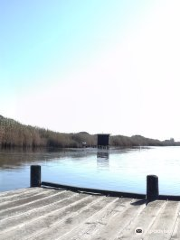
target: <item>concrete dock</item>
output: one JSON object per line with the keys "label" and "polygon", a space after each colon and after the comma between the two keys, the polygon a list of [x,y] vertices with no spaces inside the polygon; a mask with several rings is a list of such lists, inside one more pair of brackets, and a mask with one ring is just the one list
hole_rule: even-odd
{"label": "concrete dock", "polygon": [[180,201],[174,201],[158,200],[151,202],[147,205],[145,200],[128,198],[114,197],[109,197],[97,194],[80,193],[62,189],[56,189],[39,187],[35,187],[0,193],[0,239],[5,240],[47,240],[74,240],[81,239],[112,240],[125,239],[129,240],[136,239],[143,239],[148,240],[152,239],[163,240],[169,239],[174,240],[180,239]]}

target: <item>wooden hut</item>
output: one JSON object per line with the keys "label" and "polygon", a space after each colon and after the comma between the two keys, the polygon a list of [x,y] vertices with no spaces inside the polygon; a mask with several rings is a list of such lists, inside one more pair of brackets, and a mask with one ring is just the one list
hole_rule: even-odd
{"label": "wooden hut", "polygon": [[110,134],[97,134],[97,147],[100,148],[108,148],[109,146],[109,138]]}

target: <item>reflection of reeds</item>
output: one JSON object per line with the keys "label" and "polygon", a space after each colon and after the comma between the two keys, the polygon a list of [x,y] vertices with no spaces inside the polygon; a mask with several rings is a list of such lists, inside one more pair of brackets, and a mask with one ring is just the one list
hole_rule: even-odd
{"label": "reflection of reeds", "polygon": [[28,165],[36,163],[43,162],[51,161],[55,159],[59,160],[65,158],[71,158],[74,160],[80,161],[82,159],[87,156],[91,156],[96,154],[97,153],[93,149],[89,150],[85,149],[77,150],[79,149],[53,149],[38,149],[34,150],[30,149],[25,150],[18,148],[20,149],[1,149],[0,152],[0,168],[7,169],[11,169],[20,167],[23,165]]}

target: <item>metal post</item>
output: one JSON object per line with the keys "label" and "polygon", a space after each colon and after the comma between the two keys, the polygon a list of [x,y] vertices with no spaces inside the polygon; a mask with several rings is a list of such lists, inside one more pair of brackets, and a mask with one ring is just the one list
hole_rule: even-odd
{"label": "metal post", "polygon": [[33,165],[31,166],[30,181],[30,187],[40,187],[41,185],[41,166],[39,165]]}
{"label": "metal post", "polygon": [[158,199],[159,195],[158,179],[159,178],[155,175],[148,175],[147,178],[147,193],[146,198],[147,196],[147,201],[150,202]]}

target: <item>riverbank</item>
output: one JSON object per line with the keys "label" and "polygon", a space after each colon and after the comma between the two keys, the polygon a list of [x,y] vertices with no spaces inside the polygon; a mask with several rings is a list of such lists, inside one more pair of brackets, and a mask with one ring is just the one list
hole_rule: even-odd
{"label": "riverbank", "polygon": [[[23,149],[29,148],[33,149],[41,147],[56,148],[80,148],[84,146],[89,147],[93,147],[97,146],[97,134],[90,134],[84,131],[77,133],[62,133],[51,131],[51,130],[38,127],[28,126],[30,125],[24,125],[12,119],[6,118],[0,115],[0,147],[9,149],[14,147],[25,148]],[[109,145],[112,147],[122,147],[145,146],[180,146],[180,142],[175,142],[173,138],[167,140],[161,141],[157,139],[153,139],[144,137],[139,135],[135,135],[130,137],[121,135],[111,135],[109,141]]]}

